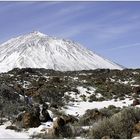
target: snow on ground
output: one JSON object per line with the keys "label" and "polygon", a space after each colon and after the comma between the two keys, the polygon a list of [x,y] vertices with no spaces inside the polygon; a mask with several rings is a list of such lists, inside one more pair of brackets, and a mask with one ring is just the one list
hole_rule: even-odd
{"label": "snow on ground", "polygon": [[140,137],[134,137],[131,139],[140,139]]}
{"label": "snow on ground", "polygon": [[131,86],[135,87],[139,87],[140,85],[136,84],[131,84]]}
{"label": "snow on ground", "polygon": [[73,80],[77,81],[78,79],[78,77],[73,77]]}
{"label": "snow on ground", "polygon": [[44,122],[46,123],[42,123],[39,127],[35,128],[30,128],[28,131],[30,137],[33,136],[37,136],[37,135],[42,133],[43,135],[44,131],[45,133],[47,128],[52,128],[53,124],[53,122]]}
{"label": "snow on ground", "polygon": [[132,82],[133,81],[126,81],[128,80],[123,81],[119,79],[118,81],[115,81],[121,84],[125,84],[126,85]]}
{"label": "snow on ground", "polygon": [[3,139],[8,138],[10,139],[15,138],[27,138],[25,139],[29,138],[28,133],[26,132],[17,132],[13,130],[8,129],[4,129],[6,128],[6,126],[10,125],[10,122],[5,123],[7,124],[1,125],[0,126],[0,139],[5,138]]}
{"label": "snow on ground", "polygon": [[91,94],[92,96],[93,94],[97,97],[96,98],[104,97],[99,93],[95,93],[96,89],[96,88],[90,86],[87,88],[81,87],[83,86],[78,86],[77,89],[79,91],[79,95],[85,95],[88,100]]}
{"label": "snow on ground", "polygon": [[135,75],[139,74],[139,72],[131,72]]}
{"label": "snow on ground", "polygon": [[82,126],[83,129],[88,130],[94,126]]}
{"label": "snow on ground", "polygon": [[115,79],[111,78],[110,79],[111,82],[115,82]]}
{"label": "snow on ground", "polygon": [[112,78],[110,78],[111,82],[116,82],[117,83],[126,85],[131,84],[129,85],[133,86],[135,82],[136,81],[131,78],[127,79],[129,80],[123,80],[125,81],[119,80],[121,79],[116,80]]}
{"label": "snow on ground", "polygon": [[[103,96],[99,93],[95,93],[95,90],[97,90],[93,87],[86,87],[86,88],[82,86],[79,86],[77,87],[78,93],[76,92],[65,92],[65,95],[69,96],[69,97],[74,100],[70,101],[64,110],[66,113],[67,114],[78,116],[80,115],[81,116],[85,113],[87,109],[93,109],[95,108],[100,109],[106,107],[110,106],[108,105],[113,105],[117,107],[129,106],[130,105],[133,103],[133,102],[134,101],[129,98],[127,96],[125,100],[119,100],[115,101],[114,99],[107,101],[98,101],[88,102],[89,97],[94,94],[97,97],[95,98],[99,98]],[[82,97],[85,97],[85,99],[84,101]]]}
{"label": "snow on ground", "polygon": [[122,108],[124,106],[128,106],[132,104],[133,102],[134,101],[127,98],[125,100],[115,101],[113,100],[115,99],[108,101],[102,101],[98,102],[100,101],[88,102],[76,102],[72,104],[69,104],[67,107],[67,109],[65,109],[65,112],[68,114],[77,116],[78,115],[82,116],[86,111],[88,109],[96,109],[94,108],[100,109],[106,107],[110,106],[108,105],[113,105],[117,107],[121,107]]}
{"label": "snow on ground", "polygon": [[83,97],[86,101],[89,100],[89,97],[94,94],[96,97],[97,98],[99,98],[103,96],[99,93],[95,93],[95,91],[96,89],[92,87],[90,87],[86,88],[82,86],[79,86],[77,87],[78,93],[76,92],[70,91],[72,92],[65,92],[65,95],[70,97],[72,99],[78,102],[83,101]]}
{"label": "snow on ground", "polygon": [[[5,138],[13,139],[18,138],[23,138],[28,139],[32,137],[33,136],[35,136],[41,133],[47,132],[46,131],[47,128],[52,128],[53,124],[53,122],[49,122],[43,123],[38,127],[34,128],[29,128],[29,130],[27,131],[17,132],[14,130],[6,129],[4,129],[8,126],[12,124],[9,122],[5,123],[4,125],[0,125],[0,139],[2,138],[6,139]],[[56,119],[55,117],[54,120]]]}
{"label": "snow on ground", "polygon": [[24,81],[23,86],[23,88],[27,89],[28,87],[31,83],[28,81]]}
{"label": "snow on ground", "polygon": [[85,80],[81,80],[82,83],[87,83],[87,81]]}
{"label": "snow on ground", "polygon": [[47,83],[50,79],[50,76],[45,75],[43,76],[46,80]]}

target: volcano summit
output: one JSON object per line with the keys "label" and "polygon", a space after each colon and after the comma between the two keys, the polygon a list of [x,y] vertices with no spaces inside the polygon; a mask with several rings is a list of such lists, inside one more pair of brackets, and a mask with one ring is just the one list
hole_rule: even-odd
{"label": "volcano summit", "polygon": [[101,57],[95,53],[85,48],[79,44],[75,42],[68,40],[49,36],[36,31],[28,34],[19,36],[20,37],[13,38],[6,42],[0,45],[0,72],[6,72],[13,69],[14,68],[28,68],[26,67],[35,68],[41,68],[57,70],[62,71],[86,70],[101,68],[118,69],[123,69],[121,66],[106,59]]}

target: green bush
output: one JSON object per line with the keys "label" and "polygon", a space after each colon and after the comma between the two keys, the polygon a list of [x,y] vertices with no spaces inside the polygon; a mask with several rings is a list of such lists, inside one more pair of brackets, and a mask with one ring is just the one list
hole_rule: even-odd
{"label": "green bush", "polygon": [[117,97],[121,97],[127,95],[129,95],[132,91],[131,86],[129,86],[117,83],[118,84],[111,85],[110,89],[110,93],[113,93],[113,95],[117,95]]}
{"label": "green bush", "polygon": [[118,98],[121,100],[125,100],[125,97],[123,96]]}
{"label": "green bush", "polygon": [[91,125],[98,120],[103,118],[105,116],[97,109],[89,109],[87,110],[86,110],[85,114],[82,116],[80,118],[78,123],[83,126],[86,126]]}
{"label": "green bush", "polygon": [[94,94],[92,94],[91,96],[90,94],[89,101],[89,102],[98,101],[98,100]]}
{"label": "green bush", "polygon": [[119,112],[120,112],[121,109],[118,107],[116,107],[112,105],[111,105],[109,106],[107,107],[109,108],[104,108],[100,109],[100,112],[106,117],[110,117],[115,114]]}
{"label": "green bush", "polygon": [[60,138],[74,138],[75,136],[75,130],[73,126],[69,124],[64,125],[61,129],[59,135],[60,133]]}
{"label": "green bush", "polygon": [[108,118],[104,118],[104,119],[99,121],[98,123],[94,124],[92,130],[90,132],[90,138],[94,138],[99,139],[103,137],[104,136],[109,136],[111,138],[120,139],[130,139],[132,134],[134,124],[140,120],[140,109],[129,108],[125,108],[120,112],[113,115],[112,117]]}

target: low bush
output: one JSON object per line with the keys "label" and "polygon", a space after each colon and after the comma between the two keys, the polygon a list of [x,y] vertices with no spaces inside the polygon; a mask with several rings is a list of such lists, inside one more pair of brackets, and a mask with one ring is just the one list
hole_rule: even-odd
{"label": "low bush", "polygon": [[113,106],[114,105],[110,105],[110,106],[107,107],[109,108],[104,108],[100,109],[100,112],[106,117],[110,117],[115,114],[119,112],[120,112],[121,108]]}
{"label": "low bush", "polygon": [[130,139],[132,136],[133,126],[134,128],[135,123],[139,121],[140,119],[140,109],[130,108],[126,108],[124,109],[118,113],[114,114],[112,117],[108,118],[104,118],[104,119],[97,122],[96,124],[94,123],[92,130],[90,132],[90,138],[94,138],[99,139],[105,136],[109,136],[110,138],[119,139]]}
{"label": "low bush", "polygon": [[104,117],[102,113],[97,109],[90,109],[92,110],[88,109],[82,117],[80,117],[79,123],[80,125],[85,126],[91,125],[98,120],[103,118]]}
{"label": "low bush", "polygon": [[90,94],[89,101],[89,102],[98,101],[98,100],[94,94],[92,94],[91,96]]}

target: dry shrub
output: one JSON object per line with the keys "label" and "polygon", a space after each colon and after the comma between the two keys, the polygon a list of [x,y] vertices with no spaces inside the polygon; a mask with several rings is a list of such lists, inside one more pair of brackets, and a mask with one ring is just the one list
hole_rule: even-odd
{"label": "dry shrub", "polygon": [[112,117],[108,118],[104,118],[104,119],[99,121],[95,124],[93,126],[92,130],[90,132],[90,138],[95,138],[99,139],[105,136],[110,136],[110,138],[120,139],[130,139],[132,136],[133,126],[134,128],[135,123],[139,121],[140,119],[140,109],[136,108],[125,108],[120,112],[113,115]]}

